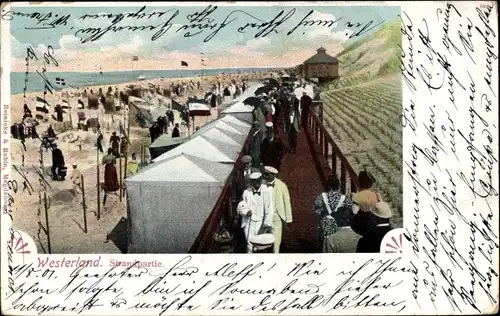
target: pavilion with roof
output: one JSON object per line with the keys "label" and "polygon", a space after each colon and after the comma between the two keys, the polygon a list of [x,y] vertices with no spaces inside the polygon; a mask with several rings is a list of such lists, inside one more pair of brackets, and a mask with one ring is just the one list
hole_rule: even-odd
{"label": "pavilion with roof", "polygon": [[339,72],[338,70],[339,62],[337,58],[329,55],[326,52],[326,48],[321,47],[317,50],[317,54],[311,57],[298,66],[298,70],[302,77],[307,79],[314,78],[318,79],[319,83],[323,83],[331,81],[339,77]]}

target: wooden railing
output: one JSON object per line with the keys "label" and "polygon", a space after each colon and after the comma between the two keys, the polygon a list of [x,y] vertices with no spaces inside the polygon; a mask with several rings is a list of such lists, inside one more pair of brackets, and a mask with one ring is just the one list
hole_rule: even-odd
{"label": "wooden railing", "polygon": [[[357,174],[331,136],[323,125],[320,118],[314,111],[310,111],[308,119],[308,128],[304,131],[308,140],[314,162],[315,163],[322,181],[325,186],[328,175],[332,174],[337,177],[340,177],[340,189],[342,193],[347,194],[357,192],[359,186],[357,180]],[[233,170],[229,176],[220,196],[206,221],[189,253],[208,253],[214,243],[213,236],[218,229],[222,218],[232,233],[233,214],[232,187],[236,174],[236,170],[241,167],[241,157],[247,152],[249,137],[247,138]],[[331,164],[327,159],[331,157]]]}
{"label": "wooden railing", "polygon": [[[338,178],[339,176],[338,171],[340,171],[340,189],[342,193],[347,194],[357,192],[359,187],[357,179],[357,174],[353,167],[352,167],[322,123],[321,120],[315,112],[311,109],[308,119],[308,128],[305,130],[313,157],[313,159],[320,174],[321,179],[326,187],[327,176],[332,174]],[[331,163],[327,160],[331,156]],[[349,191],[348,188],[348,182],[349,184]]]}

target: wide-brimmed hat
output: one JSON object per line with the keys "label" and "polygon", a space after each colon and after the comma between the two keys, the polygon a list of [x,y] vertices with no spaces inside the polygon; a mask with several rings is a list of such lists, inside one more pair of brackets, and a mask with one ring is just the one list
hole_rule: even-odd
{"label": "wide-brimmed hat", "polygon": [[387,202],[382,201],[375,204],[375,206],[370,208],[370,211],[375,215],[381,218],[387,219],[392,217],[392,212],[390,207]]}

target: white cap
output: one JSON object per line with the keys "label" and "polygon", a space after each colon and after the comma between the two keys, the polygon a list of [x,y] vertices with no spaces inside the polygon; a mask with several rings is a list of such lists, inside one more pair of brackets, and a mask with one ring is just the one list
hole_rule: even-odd
{"label": "white cap", "polygon": [[259,172],[254,172],[250,174],[249,178],[252,180],[256,180],[262,177],[262,174]]}
{"label": "white cap", "polygon": [[273,127],[273,123],[271,122],[266,122],[265,125],[267,127]]}
{"label": "white cap", "polygon": [[272,174],[277,174],[279,173],[277,169],[271,166],[265,166],[265,171]]}

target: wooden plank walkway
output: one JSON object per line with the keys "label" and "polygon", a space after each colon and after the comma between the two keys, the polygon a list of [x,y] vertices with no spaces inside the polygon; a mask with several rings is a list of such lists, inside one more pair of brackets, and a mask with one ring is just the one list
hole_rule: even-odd
{"label": "wooden plank walkway", "polygon": [[322,178],[314,161],[313,154],[317,149],[311,147],[307,139],[306,133],[303,129],[298,135],[296,153],[289,153],[288,138],[280,128],[278,135],[283,141],[287,149],[287,152],[283,160],[281,167],[280,179],[287,185],[290,193],[293,216],[293,223],[289,225],[289,230],[283,229],[283,238],[280,253],[312,253],[317,252],[316,238],[317,230],[316,218],[313,212],[313,199],[324,190]]}

